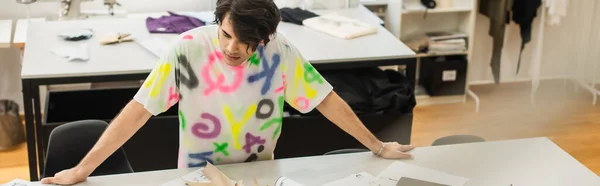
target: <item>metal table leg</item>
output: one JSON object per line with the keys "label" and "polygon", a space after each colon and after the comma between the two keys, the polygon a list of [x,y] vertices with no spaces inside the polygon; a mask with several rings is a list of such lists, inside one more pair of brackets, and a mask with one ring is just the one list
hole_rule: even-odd
{"label": "metal table leg", "polygon": [[34,108],[34,117],[36,132],[36,137],[38,157],[38,165],[40,172],[40,176],[42,172],[43,172],[45,163],[44,158],[45,150],[44,152],[45,143],[43,139],[43,134],[44,134],[42,126],[42,121],[41,119],[42,115],[40,103],[40,100],[39,85],[32,81],[30,84],[30,89],[32,93],[33,102]]}
{"label": "metal table leg", "polygon": [[31,181],[38,181],[37,160],[36,137],[33,108],[32,101],[32,95],[31,84],[30,80],[22,80],[23,98],[24,99],[23,104],[25,117],[27,140],[27,144],[28,158],[30,178]]}
{"label": "metal table leg", "polygon": [[416,57],[415,59],[406,63],[406,76],[411,83],[412,83],[413,87],[413,89],[416,88],[417,83],[416,80],[416,72],[417,68]]}

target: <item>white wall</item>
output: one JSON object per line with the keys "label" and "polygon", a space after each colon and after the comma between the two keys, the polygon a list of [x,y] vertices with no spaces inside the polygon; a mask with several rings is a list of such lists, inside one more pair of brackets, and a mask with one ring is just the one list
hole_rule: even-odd
{"label": "white wall", "polygon": [[[215,6],[211,3],[215,0],[116,0],[121,4],[123,8],[132,13],[139,12],[147,12],[176,11],[208,10]],[[16,0],[0,0],[0,19],[7,19],[26,18],[26,5],[16,3]],[[54,2],[46,0],[42,1],[38,0],[38,2],[30,5],[32,17],[37,17],[54,16],[58,14],[58,8],[59,4],[57,0]],[[103,0],[95,0],[92,2],[84,2],[84,7],[101,8],[105,8],[103,5]]]}
{"label": "white wall", "polygon": [[[556,26],[546,25],[543,44],[542,71],[542,78],[548,78],[572,75],[582,75],[584,70],[588,81],[591,81],[591,75],[597,73],[596,79],[600,82],[600,70],[593,71],[593,63],[600,63],[600,49],[599,45],[600,41],[600,2],[584,0],[585,1],[569,1],[568,7],[567,16],[561,20],[561,24]],[[538,12],[538,15],[534,21],[532,32],[532,39],[526,46],[522,56],[520,74],[516,74],[517,59],[518,59],[521,40],[519,28],[516,24],[512,23],[507,27],[503,52],[501,63],[501,81],[506,82],[530,79],[530,67],[537,38],[540,17]],[[490,22],[488,18],[478,13],[476,20],[474,52],[473,60],[470,64],[469,75],[469,81],[472,83],[493,83],[493,79],[489,65],[492,48],[492,39],[488,34]],[[577,70],[577,64],[582,65]],[[592,14],[596,12],[595,16]]]}

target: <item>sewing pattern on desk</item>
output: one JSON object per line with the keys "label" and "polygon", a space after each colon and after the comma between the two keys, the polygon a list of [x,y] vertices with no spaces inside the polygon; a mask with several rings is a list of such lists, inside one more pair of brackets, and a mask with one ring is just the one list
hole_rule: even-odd
{"label": "sewing pattern on desk", "polygon": [[247,61],[237,66],[231,66],[225,63],[223,53],[219,48],[218,33],[218,26],[212,25],[194,29],[184,33],[180,37],[160,58],[152,71],[133,99],[139,102],[153,115],[161,114],[177,104],[180,127],[180,147],[178,168],[203,167],[206,163],[219,164],[233,163],[272,159],[275,145],[282,131],[283,107],[285,102],[295,109],[303,113],[310,112],[332,91],[332,87],[306,59],[301,55],[299,51],[280,34],[275,34],[269,43],[259,46]]}

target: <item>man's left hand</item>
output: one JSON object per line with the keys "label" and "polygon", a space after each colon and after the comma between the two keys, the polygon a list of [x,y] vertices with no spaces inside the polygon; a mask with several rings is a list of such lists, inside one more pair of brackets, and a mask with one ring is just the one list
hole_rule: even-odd
{"label": "man's left hand", "polygon": [[384,143],[384,147],[383,150],[379,156],[383,158],[390,159],[411,159],[414,157],[407,151],[411,151],[414,147],[410,145],[402,145],[396,142],[386,142],[388,143]]}

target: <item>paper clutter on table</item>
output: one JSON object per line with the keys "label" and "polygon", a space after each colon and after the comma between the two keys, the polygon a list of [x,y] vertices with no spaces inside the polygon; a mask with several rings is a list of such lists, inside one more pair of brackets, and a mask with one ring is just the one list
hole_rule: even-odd
{"label": "paper clutter on table", "polygon": [[285,177],[280,177],[276,182],[274,186],[306,186],[304,185],[299,183],[289,178]]}
{"label": "paper clutter on table", "polygon": [[68,58],[68,61],[74,61],[78,60],[85,61],[89,60],[90,56],[89,51],[89,44],[87,43],[79,43],[75,44],[68,44],[70,45],[64,44],[60,45],[53,48],[49,51],[60,57],[67,58]]}
{"label": "paper clutter on table", "polygon": [[147,37],[143,37],[141,38],[139,37],[135,39],[135,42],[144,48],[149,51],[157,57],[163,56],[165,48],[164,46],[167,46],[169,43],[166,41],[155,36],[149,36]]}
{"label": "paper clutter on table", "polygon": [[233,185],[238,186],[242,186],[242,182],[236,182],[230,179],[222,172],[213,165],[208,162],[206,166],[188,174],[182,176],[166,183],[162,184],[162,186],[231,186]]}
{"label": "paper clutter on table", "polygon": [[357,174],[352,174],[344,178],[330,182],[321,186],[369,186],[374,185],[375,177],[370,174],[366,172],[362,172]]}
{"label": "paper clutter on table", "polygon": [[19,179],[15,179],[10,182],[4,184],[1,186],[43,186],[47,184],[43,184],[36,182],[31,182]]}
{"label": "paper clutter on table", "polygon": [[117,44],[115,43],[128,42],[133,41],[133,38],[130,33],[112,33],[102,37],[100,40],[100,44],[104,45]]}
{"label": "paper clutter on table", "polygon": [[373,34],[377,32],[377,28],[361,21],[345,17],[338,14],[334,12],[316,17],[310,18],[303,21],[303,25],[321,32],[323,32],[336,37],[344,39],[350,39],[367,35]]}
{"label": "paper clutter on table", "polygon": [[379,174],[375,179],[376,185],[387,186],[393,186],[400,185],[399,182],[410,183],[418,182],[422,185],[431,186],[464,186],[469,179],[463,177],[457,176],[431,169],[410,164],[401,162],[394,162],[386,169]]}

